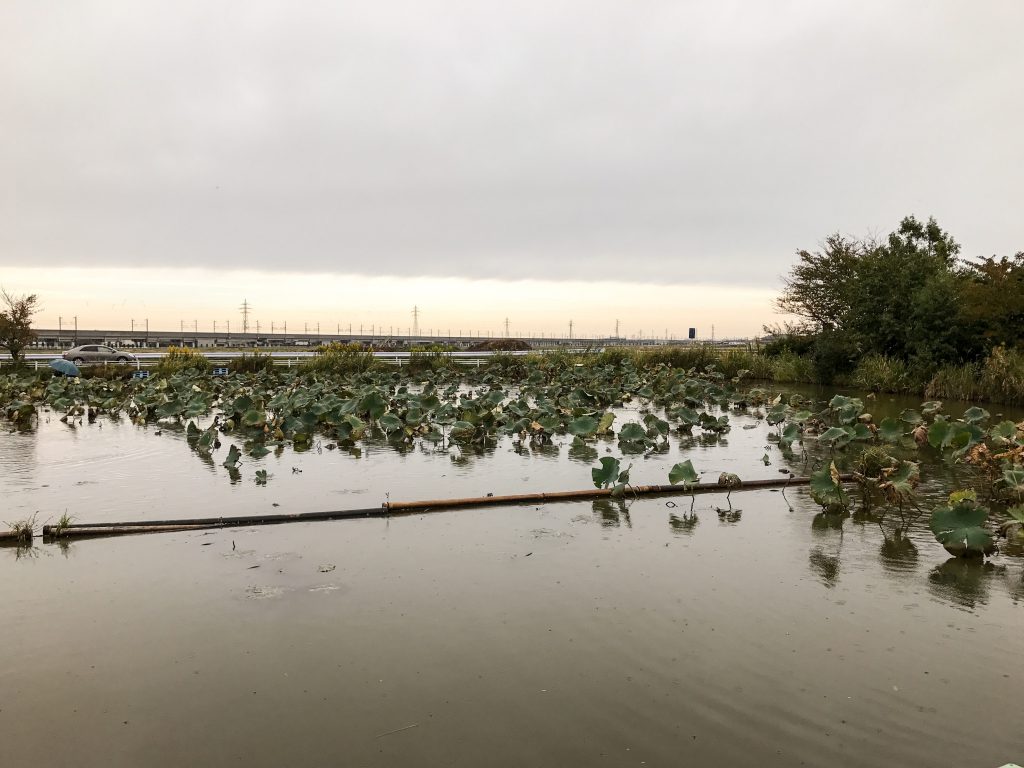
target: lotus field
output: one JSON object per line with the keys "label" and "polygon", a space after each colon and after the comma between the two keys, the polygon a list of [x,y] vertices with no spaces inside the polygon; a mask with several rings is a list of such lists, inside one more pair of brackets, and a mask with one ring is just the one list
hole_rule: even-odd
{"label": "lotus field", "polygon": [[[810,475],[809,493],[820,509],[819,524],[854,515],[877,524],[884,541],[900,546],[912,525],[926,522],[940,545],[956,557],[981,558],[997,553],[1001,539],[1011,553],[1019,550],[1024,512],[1024,423],[995,418],[982,407],[967,407],[951,413],[937,400],[877,419],[870,410],[874,395],[825,397],[759,386],[740,375],[728,379],[713,368],[683,371],[663,364],[639,369],[628,360],[603,364],[591,358],[499,358],[486,368],[455,371],[443,366],[418,371],[385,369],[333,370],[326,366],[286,371],[267,369],[217,376],[186,366],[145,379],[44,377],[10,373],[0,378],[0,408],[10,430],[32,431],[41,419],[62,421],[70,429],[89,429],[108,420],[127,420],[140,428],[180,430],[186,447],[208,463],[215,462],[236,483],[245,474],[261,487],[274,482],[259,460],[271,453],[358,449],[368,439],[403,451],[415,446],[441,455],[486,454],[500,442],[509,440],[514,450],[565,447],[573,463],[564,466],[563,485],[611,488],[617,504],[629,506],[631,482],[679,484],[683,490],[704,478],[723,484],[724,500],[732,509],[731,490],[742,486],[745,471],[720,472],[705,459],[685,458],[654,477],[645,459],[668,453],[671,440],[685,456],[689,447],[728,449],[734,419],[743,418],[743,429],[763,429],[764,453],[750,468],[771,466],[788,475]],[[669,524],[684,525],[688,517],[671,514]],[[589,473],[578,469],[583,462],[593,465]]]}

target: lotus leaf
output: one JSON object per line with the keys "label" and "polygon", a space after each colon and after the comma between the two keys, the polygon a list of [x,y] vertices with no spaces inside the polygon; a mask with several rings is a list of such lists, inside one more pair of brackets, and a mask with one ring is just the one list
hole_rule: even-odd
{"label": "lotus leaf", "polygon": [[590,416],[582,416],[569,423],[567,427],[568,432],[579,437],[590,437],[597,433],[599,425],[598,420]]}
{"label": "lotus leaf", "polygon": [[403,422],[393,413],[389,412],[384,414],[377,420],[380,427],[385,433],[390,434],[402,430],[404,426]]}
{"label": "lotus leaf", "polygon": [[646,432],[640,424],[632,422],[624,425],[619,431],[618,435],[620,440],[624,442],[644,442],[647,438]]}
{"label": "lotus leaf", "polygon": [[686,487],[695,484],[699,481],[699,477],[690,460],[677,463],[672,467],[669,473],[669,482],[674,485],[681,483]]}
{"label": "lotus leaf", "polygon": [[963,416],[963,421],[973,424],[983,422],[990,418],[989,412],[979,407],[975,406],[966,410]]}
{"label": "lotus leaf", "polygon": [[837,448],[844,446],[853,440],[855,434],[842,427],[831,427],[820,435],[818,439],[822,442],[829,444]]}
{"label": "lotus leaf", "polygon": [[810,491],[813,499],[825,509],[846,508],[848,504],[848,499],[841,482],[840,475],[833,461],[829,466],[811,474],[810,485]]}
{"label": "lotus leaf", "polygon": [[950,554],[960,557],[972,556],[977,557],[990,554],[995,550],[994,542],[991,534],[982,527],[988,518],[988,510],[970,499],[964,499],[952,505],[939,507],[933,511],[929,525],[936,538]]}
{"label": "lotus leaf", "polygon": [[227,456],[223,464],[224,467],[230,469],[237,467],[241,457],[241,453],[236,445],[232,444],[229,449]]}
{"label": "lotus leaf", "polygon": [[892,443],[898,442],[904,436],[904,430],[903,423],[909,423],[904,420],[902,421],[889,417],[882,420],[879,426],[879,435],[882,440]]}
{"label": "lotus leaf", "polygon": [[1018,468],[1007,469],[1002,472],[1002,481],[1007,489],[1019,497],[1024,491],[1024,469]]}
{"label": "lotus leaf", "polygon": [[912,409],[905,409],[900,416],[900,420],[912,426],[915,426],[923,422],[922,415]]}
{"label": "lotus leaf", "polygon": [[888,479],[881,484],[881,488],[889,504],[902,504],[913,498],[914,490],[920,478],[919,465],[913,462],[903,461],[897,470],[889,469],[882,471]]}
{"label": "lotus leaf", "polygon": [[619,459],[612,457],[602,457],[600,461],[601,467],[592,469],[592,478],[596,488],[606,488],[615,483],[618,479],[620,472],[620,463]]}

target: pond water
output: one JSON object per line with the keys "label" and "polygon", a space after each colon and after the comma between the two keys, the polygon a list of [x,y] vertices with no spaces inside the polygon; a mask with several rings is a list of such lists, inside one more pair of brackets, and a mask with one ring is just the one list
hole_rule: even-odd
{"label": "pond water", "polygon": [[[670,517],[690,507],[686,498],[473,509],[401,517],[91,540],[0,551],[0,692],[3,765],[462,765],[997,766],[1024,757],[1018,713],[1024,670],[1021,642],[1024,557],[1008,549],[983,566],[950,560],[921,521],[909,532],[910,547],[888,545],[878,526],[849,518],[823,524],[805,490],[736,492],[730,514],[723,494],[695,498],[696,522]],[[104,420],[72,428],[46,416],[33,432],[0,434],[0,521],[37,514],[40,525],[67,512],[86,522],[373,507],[384,501],[585,488],[598,455],[620,454],[612,441],[580,455],[565,442],[535,450],[506,439],[482,453],[419,446],[403,452],[371,440],[359,452],[317,449],[246,461],[234,480],[216,459],[205,464],[177,431]],[[687,457],[712,480],[725,470],[750,480],[793,468],[767,439],[769,427],[752,416],[732,415],[733,429],[719,440],[671,438],[665,453],[634,457],[633,483],[663,483],[672,464]],[[939,499],[964,470],[935,461],[924,469],[923,495]],[[885,397],[870,407],[879,417],[920,403]],[[253,482],[261,467],[271,474],[266,487]]]}

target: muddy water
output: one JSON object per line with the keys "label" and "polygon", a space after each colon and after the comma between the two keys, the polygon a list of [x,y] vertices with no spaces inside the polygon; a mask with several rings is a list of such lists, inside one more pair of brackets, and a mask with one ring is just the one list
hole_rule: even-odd
{"label": "muddy water", "polygon": [[[2,765],[464,765],[995,766],[1024,757],[1017,713],[1024,672],[1020,643],[1024,581],[1021,556],[1004,552],[983,568],[949,561],[925,529],[913,529],[909,550],[887,546],[877,526],[847,520],[823,526],[804,491],[733,493],[731,515],[722,496],[696,499],[697,523],[683,523],[665,500],[638,500],[627,507],[589,503],[469,510],[407,517],[100,540],[0,552],[0,733],[4,734]],[[33,434],[0,434],[0,519],[70,512],[90,521],[377,505],[388,492],[393,499],[586,487],[593,456],[570,456],[568,445],[518,451],[507,441],[484,453],[456,455],[371,444],[358,456],[325,449],[246,462],[237,481],[190,453],[181,435],[108,422],[76,429],[46,422]],[[731,470],[746,478],[775,476],[786,465],[755,418],[734,417],[727,445],[672,440],[668,453],[635,461],[634,482],[663,482],[669,466],[684,456],[712,476]],[[258,467],[273,475],[265,488],[252,481]]]}

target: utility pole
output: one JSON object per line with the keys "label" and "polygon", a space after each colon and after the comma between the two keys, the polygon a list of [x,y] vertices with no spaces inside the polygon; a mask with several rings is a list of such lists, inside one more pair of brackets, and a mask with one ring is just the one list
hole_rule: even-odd
{"label": "utility pole", "polygon": [[412,312],[413,320],[412,331],[412,335],[418,336],[420,332],[419,327],[418,321],[420,312],[417,305],[414,305],[414,308]]}
{"label": "utility pole", "polygon": [[715,329],[713,324],[712,323],[711,338],[711,343],[714,344],[715,338]]}
{"label": "utility pole", "polygon": [[569,324],[569,340],[572,340],[573,336],[573,324],[574,326],[573,320],[570,319]]}
{"label": "utility pole", "polygon": [[618,339],[619,337],[619,331],[620,321],[616,318],[615,325],[615,338]]}
{"label": "utility pole", "polygon": [[61,341],[62,327],[62,318],[60,315],[58,318],[58,347],[62,347]]}
{"label": "utility pole", "polygon": [[240,308],[242,315],[242,333],[248,333],[249,327],[249,314],[252,308],[245,298]]}
{"label": "utility pole", "polygon": [[510,318],[506,317],[504,322],[505,330],[505,337],[508,338],[509,336],[509,319]]}
{"label": "utility pole", "polygon": [[74,318],[74,343],[77,347],[77,330],[78,332],[77,323],[77,315],[75,315]]}
{"label": "utility pole", "polygon": [[146,335],[146,346],[148,346],[149,340],[149,323],[148,318],[145,319]]}
{"label": "utility pole", "polygon": [[131,333],[134,334],[134,319],[131,319]]}

